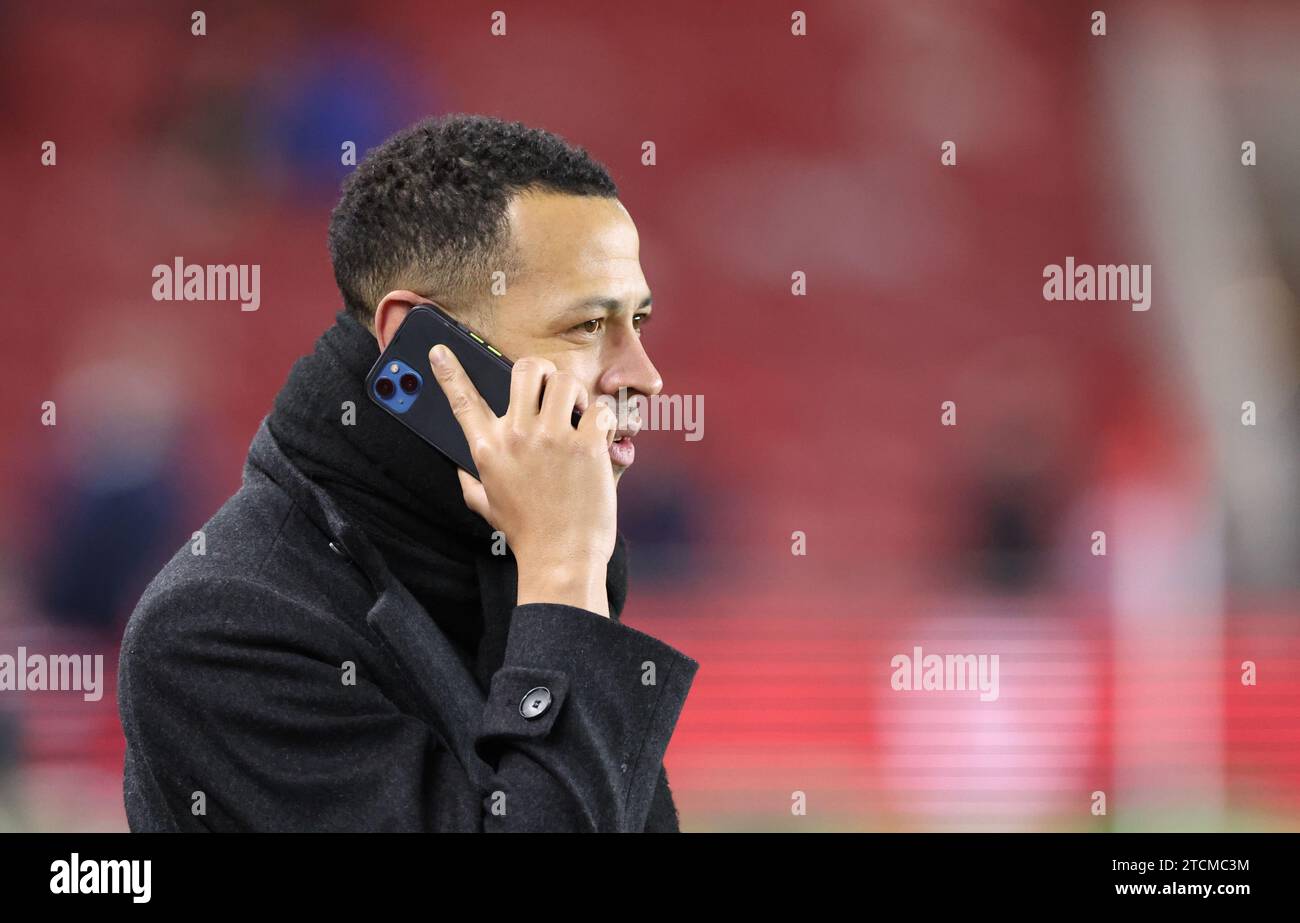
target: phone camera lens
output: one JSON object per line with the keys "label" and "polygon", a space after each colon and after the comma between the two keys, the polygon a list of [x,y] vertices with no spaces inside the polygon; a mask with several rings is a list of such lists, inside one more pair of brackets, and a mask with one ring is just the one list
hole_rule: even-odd
{"label": "phone camera lens", "polygon": [[406,394],[413,394],[419,389],[419,380],[415,374],[409,372],[402,375],[399,380],[400,387]]}
{"label": "phone camera lens", "polygon": [[377,379],[374,386],[377,394],[383,399],[391,398],[395,393],[396,388],[392,380],[385,377]]}

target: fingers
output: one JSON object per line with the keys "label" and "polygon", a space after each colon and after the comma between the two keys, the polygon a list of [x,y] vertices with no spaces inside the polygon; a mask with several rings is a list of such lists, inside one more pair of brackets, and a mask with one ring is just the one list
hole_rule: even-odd
{"label": "fingers", "polygon": [[474,386],[453,352],[441,343],[430,350],[429,357],[434,376],[448,400],[454,415],[462,427],[472,452],[477,441],[488,432],[489,421],[497,418]]}
{"label": "fingers", "polygon": [[590,404],[583,413],[577,430],[580,435],[596,443],[602,444],[607,448],[613,441],[617,431],[618,422],[616,414],[605,401],[598,399]]}
{"label": "fingers", "polygon": [[513,364],[511,375],[511,397],[506,417],[513,424],[521,424],[534,418],[540,413],[542,392],[547,377],[556,371],[556,366],[548,360],[537,357],[524,357]]}
{"label": "fingers", "polygon": [[546,381],[540,417],[543,426],[551,429],[555,432],[573,432],[572,415],[575,405],[587,406],[587,389],[569,372],[561,370],[552,374]]}

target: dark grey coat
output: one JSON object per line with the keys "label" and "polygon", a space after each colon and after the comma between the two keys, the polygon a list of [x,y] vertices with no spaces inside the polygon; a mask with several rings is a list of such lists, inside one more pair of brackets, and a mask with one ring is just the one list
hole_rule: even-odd
{"label": "dark grey coat", "polygon": [[435,621],[390,573],[372,543],[280,450],[264,421],[251,446],[242,486],[204,527],[204,555],[185,545],[153,581],[127,624],[120,660],[118,700],[126,741],[124,797],[132,831],[677,831],[679,822],[662,761],[699,663],[648,634],[586,610],[558,604],[516,605],[511,616],[506,654],[486,696]]}

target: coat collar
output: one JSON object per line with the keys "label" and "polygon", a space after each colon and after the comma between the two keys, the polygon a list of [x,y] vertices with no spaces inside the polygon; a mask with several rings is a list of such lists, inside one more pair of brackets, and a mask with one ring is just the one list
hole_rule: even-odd
{"label": "coat collar", "polygon": [[[349,521],[326,491],[307,478],[284,453],[270,431],[264,417],[251,444],[244,470],[245,482],[254,468],[279,485],[320,531],[340,566],[355,565],[368,578],[376,598],[365,619],[418,696],[428,717],[451,746],[469,777],[485,792],[491,768],[474,751],[474,734],[487,699],[461,658],[436,623],[401,582],[393,576],[382,557],[361,528]],[[485,592],[482,602],[485,608],[500,603],[496,596]],[[513,596],[513,588],[492,588],[507,593]]]}

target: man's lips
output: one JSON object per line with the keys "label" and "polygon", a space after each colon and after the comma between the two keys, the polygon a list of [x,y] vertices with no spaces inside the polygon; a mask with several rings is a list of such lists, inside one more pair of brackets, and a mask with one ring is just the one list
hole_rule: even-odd
{"label": "man's lips", "polygon": [[[639,414],[625,415],[625,426],[615,431],[614,438],[609,447],[608,452],[613,463],[618,466],[623,467],[629,466],[634,462],[635,450],[633,439],[640,431],[643,426]],[[580,415],[586,409],[580,401],[576,409]]]}
{"label": "man's lips", "polygon": [[623,467],[629,466],[633,463],[635,455],[635,449],[631,435],[621,435],[611,444],[608,451],[612,462],[616,465]]}

